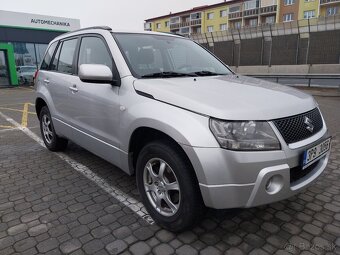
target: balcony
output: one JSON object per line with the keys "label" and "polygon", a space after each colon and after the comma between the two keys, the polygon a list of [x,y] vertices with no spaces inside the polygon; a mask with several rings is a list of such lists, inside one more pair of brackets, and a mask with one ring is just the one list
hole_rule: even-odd
{"label": "balcony", "polygon": [[246,10],[243,12],[243,16],[246,17],[253,16],[257,16],[259,13],[259,9],[257,8],[255,9]]}
{"label": "balcony", "polygon": [[190,26],[190,21],[185,21],[187,22],[183,22],[179,24],[181,28],[182,27],[186,27]]}
{"label": "balcony", "polygon": [[180,25],[179,23],[173,23],[175,24],[170,24],[170,29],[179,29]]}
{"label": "balcony", "polygon": [[320,0],[320,5],[325,5],[333,3],[340,3],[340,0]]}
{"label": "balcony", "polygon": [[236,12],[230,13],[229,14],[228,16],[229,20],[238,19],[242,18],[242,12],[238,11],[240,12]]}
{"label": "balcony", "polygon": [[191,26],[198,26],[199,24],[199,27],[202,23],[202,20],[201,19],[197,19],[195,20],[191,20]]}
{"label": "balcony", "polygon": [[268,6],[260,8],[260,15],[265,14],[269,14],[277,12],[277,5],[270,5],[272,6]]}

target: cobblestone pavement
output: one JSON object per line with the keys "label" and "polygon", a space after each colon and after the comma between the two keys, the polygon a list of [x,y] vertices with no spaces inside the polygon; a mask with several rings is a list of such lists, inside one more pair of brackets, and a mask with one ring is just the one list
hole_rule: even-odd
{"label": "cobblestone pavement", "polygon": [[[118,169],[92,154],[72,143],[63,154],[91,171],[96,178],[92,181],[82,172],[56,154],[48,151],[11,123],[0,117],[0,254],[152,254],[273,254],[340,254],[340,145],[339,136],[334,137],[330,162],[325,172],[316,183],[303,192],[285,201],[250,209],[220,210],[210,210],[205,218],[199,225],[184,233],[176,234],[163,230],[155,224],[151,225],[137,214],[131,204],[140,205],[134,178],[128,176]],[[33,113],[35,107],[24,103],[33,103],[34,93],[28,88],[23,89],[0,89],[0,111],[22,125],[26,125],[34,133],[40,136],[37,120]],[[317,97],[332,134],[337,135],[340,131],[340,98]],[[112,195],[111,190],[120,192],[129,196],[125,199]],[[28,116],[26,124],[24,114]],[[105,179],[105,184],[98,182]]]}

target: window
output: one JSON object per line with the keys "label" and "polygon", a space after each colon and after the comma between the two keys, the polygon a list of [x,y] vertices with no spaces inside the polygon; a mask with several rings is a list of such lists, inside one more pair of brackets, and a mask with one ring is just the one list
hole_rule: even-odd
{"label": "window", "polygon": [[258,6],[258,2],[253,0],[254,1],[247,1],[244,3],[245,9],[245,10],[256,9]]}
{"label": "window", "polygon": [[240,6],[234,6],[229,8],[229,13],[238,12],[240,11]]}
{"label": "window", "polygon": [[327,8],[326,13],[327,16],[332,16],[337,14],[337,7],[335,6],[333,7],[331,7]]}
{"label": "window", "polygon": [[165,26],[166,28],[170,27],[170,22],[169,21],[165,21]]}
{"label": "window", "polygon": [[304,2],[314,2],[316,0],[304,0]]}
{"label": "window", "polygon": [[171,18],[170,19],[170,24],[176,24],[180,22],[180,18],[178,17],[173,17]]}
{"label": "window", "polygon": [[47,70],[49,66],[55,50],[58,43],[59,42],[55,42],[52,44],[51,45],[46,53],[46,54],[40,68],[42,70]]}
{"label": "window", "polygon": [[249,22],[249,26],[254,27],[256,27],[258,23],[258,19],[250,19]]}
{"label": "window", "polygon": [[141,76],[159,72],[177,72],[185,74],[189,74],[193,72],[198,72],[204,70],[221,74],[229,74],[230,72],[228,68],[202,47],[189,39],[160,35],[151,35],[137,34],[115,33],[114,35],[120,47],[122,53],[126,59],[134,76],[138,78],[142,78]]}
{"label": "window", "polygon": [[233,23],[232,22],[232,27],[235,29],[240,29],[242,25],[241,21],[237,21]]}
{"label": "window", "polygon": [[156,26],[157,29],[161,29],[161,23],[157,23]]}
{"label": "window", "polygon": [[57,70],[60,72],[68,74],[74,74],[73,65],[74,54],[75,52],[78,39],[71,39],[73,40],[64,41],[62,45],[58,63]]}
{"label": "window", "polygon": [[58,64],[60,53],[62,43],[61,45],[60,43],[56,52],[53,60],[50,66],[49,70],[56,71],[57,71]]}
{"label": "window", "polygon": [[227,13],[228,15],[227,10],[221,10],[220,13],[220,17],[227,17]]}
{"label": "window", "polygon": [[265,23],[268,24],[274,24],[275,22],[275,16],[269,16],[265,18]]}
{"label": "window", "polygon": [[220,24],[220,31],[224,31],[227,30],[227,24]]}
{"label": "window", "polygon": [[214,17],[214,13],[208,13],[207,15],[207,19],[210,20],[212,20]]}
{"label": "window", "polygon": [[213,30],[213,26],[208,26],[207,28],[207,32],[213,32],[214,28]]}
{"label": "window", "polygon": [[295,0],[284,0],[284,5],[293,5],[295,2]]}
{"label": "window", "polygon": [[113,65],[111,57],[111,53],[108,51],[104,41],[97,37],[86,37],[82,39],[81,44],[78,65],[85,64],[100,64],[108,66],[111,70]]}
{"label": "window", "polygon": [[284,14],[283,17],[283,21],[286,22],[293,21],[293,13],[286,13],[288,14]]}
{"label": "window", "polygon": [[201,19],[201,13],[194,13],[190,15],[191,20]]}
{"label": "window", "polygon": [[308,19],[316,17],[315,16],[315,10],[311,10],[309,11],[304,11],[304,19]]}

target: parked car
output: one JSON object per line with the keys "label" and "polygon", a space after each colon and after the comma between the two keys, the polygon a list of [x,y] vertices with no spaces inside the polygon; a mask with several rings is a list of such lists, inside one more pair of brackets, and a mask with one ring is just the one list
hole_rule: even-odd
{"label": "parked car", "polygon": [[35,66],[18,66],[17,69],[17,75],[19,80],[19,84],[21,84],[32,85],[33,83],[34,76],[36,71],[37,71],[37,67]]}
{"label": "parked car", "polygon": [[328,162],[331,139],[319,108],[313,97],[293,88],[235,74],[223,63],[203,47],[187,38],[163,33],[147,32],[115,32],[105,27],[95,27],[65,34],[54,39],[49,46],[36,78],[36,110],[40,123],[42,137],[47,148],[52,151],[64,150],[70,140],[117,166],[130,175],[135,175],[141,198],[150,215],[160,225],[172,231],[181,231],[191,226],[200,219],[207,207],[219,209],[228,208],[252,207],[287,199],[313,183],[323,172]]}

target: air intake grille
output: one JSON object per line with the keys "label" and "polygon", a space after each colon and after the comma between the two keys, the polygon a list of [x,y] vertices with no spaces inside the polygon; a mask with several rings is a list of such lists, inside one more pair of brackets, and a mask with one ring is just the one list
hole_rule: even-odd
{"label": "air intake grille", "polygon": [[[314,110],[298,115],[293,116],[274,120],[273,122],[280,132],[287,144],[294,143],[308,138],[312,136],[321,130],[323,125],[322,117],[317,107]],[[309,120],[309,124],[306,124],[307,117]],[[309,125],[309,129],[307,128]]]}

